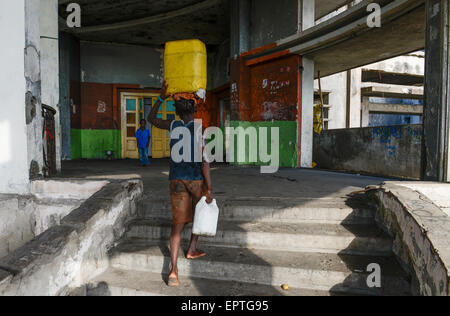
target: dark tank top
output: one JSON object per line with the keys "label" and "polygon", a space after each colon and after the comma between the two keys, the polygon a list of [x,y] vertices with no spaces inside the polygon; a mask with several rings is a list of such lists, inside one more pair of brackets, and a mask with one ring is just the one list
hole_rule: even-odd
{"label": "dark tank top", "polygon": [[[191,157],[190,161],[186,162],[184,160],[181,162],[175,162],[172,158],[172,149],[178,142],[182,140],[183,135],[178,139],[171,139],[170,144],[171,155],[170,162],[170,171],[169,180],[185,180],[189,181],[204,180],[202,173],[202,162],[195,162],[194,158],[195,154],[194,152],[195,140],[195,125],[193,121],[186,124],[182,121],[173,121],[171,127],[170,131],[172,135],[172,131],[179,127],[185,127],[189,129],[191,137]],[[180,155],[183,151],[181,148]]]}

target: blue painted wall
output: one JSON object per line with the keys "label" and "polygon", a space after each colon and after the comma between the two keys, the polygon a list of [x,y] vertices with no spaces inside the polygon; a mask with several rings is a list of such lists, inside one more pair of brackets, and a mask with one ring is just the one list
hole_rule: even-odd
{"label": "blue painted wall", "polygon": [[[418,115],[408,115],[386,114],[370,114],[369,123],[369,127],[386,126],[400,125],[417,124],[422,124],[422,116]],[[423,105],[423,100],[400,99],[378,98],[370,98],[370,102],[374,103],[395,104],[402,104],[419,106]]]}

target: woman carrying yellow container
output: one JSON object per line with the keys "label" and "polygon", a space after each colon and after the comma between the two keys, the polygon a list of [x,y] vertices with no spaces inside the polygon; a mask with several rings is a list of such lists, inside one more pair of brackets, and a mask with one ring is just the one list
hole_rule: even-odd
{"label": "woman carrying yellow container", "polygon": [[[206,90],[206,49],[204,44],[197,40],[170,42],[166,44],[165,59],[165,81],[159,99],[153,107],[148,119],[152,124],[158,128],[172,131],[179,127],[187,128],[190,132],[192,138],[190,144],[194,144],[195,133],[194,124],[196,101],[193,99],[200,98],[201,89]],[[205,195],[209,204],[213,201],[210,168],[208,161],[195,162],[193,148],[191,148],[191,160],[187,161],[176,162],[173,156],[172,149],[179,140],[171,139],[170,145],[171,149],[170,170],[169,176],[173,223],[170,243],[171,263],[171,269],[168,282],[169,286],[180,286],[177,264],[182,232],[186,224],[193,222],[195,206]],[[170,95],[174,95],[176,112],[182,120],[163,120],[157,118],[158,109]],[[186,259],[197,259],[206,255],[203,251],[197,249],[198,236],[192,234],[189,248],[186,255]]]}

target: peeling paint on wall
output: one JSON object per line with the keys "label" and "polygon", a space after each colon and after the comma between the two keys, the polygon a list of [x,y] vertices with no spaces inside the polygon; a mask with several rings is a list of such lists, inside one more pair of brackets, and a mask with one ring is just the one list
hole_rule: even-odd
{"label": "peeling paint on wall", "polygon": [[41,96],[40,41],[40,0],[30,0],[25,2],[25,59],[24,63],[25,67],[24,72],[26,83],[25,91],[27,99],[24,105],[27,113],[27,125],[28,141],[27,146],[28,164],[30,167],[30,177],[37,177],[42,175],[42,170],[44,166],[43,155],[43,141],[42,137],[43,123],[43,119],[41,113]]}
{"label": "peeling paint on wall", "polygon": [[28,91],[26,94],[25,100],[26,104],[26,123],[27,125],[31,123],[35,117],[36,115],[36,105],[37,101],[35,97]]}

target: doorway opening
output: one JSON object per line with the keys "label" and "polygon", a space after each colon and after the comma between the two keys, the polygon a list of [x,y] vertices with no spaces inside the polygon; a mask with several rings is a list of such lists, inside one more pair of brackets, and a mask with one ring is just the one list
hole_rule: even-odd
{"label": "doorway opening", "polygon": [[[139,93],[123,92],[121,95],[122,147],[122,159],[139,159],[138,145],[135,134],[140,125],[140,121],[147,118],[151,110],[153,105],[157,102],[159,94],[155,93]],[[149,155],[153,158],[166,158],[170,157],[170,132],[165,130],[158,129],[147,122],[147,127],[150,131],[151,137],[151,143],[149,147]],[[180,119],[176,115],[174,101],[169,99],[161,105],[157,115],[158,119],[171,120]]]}

